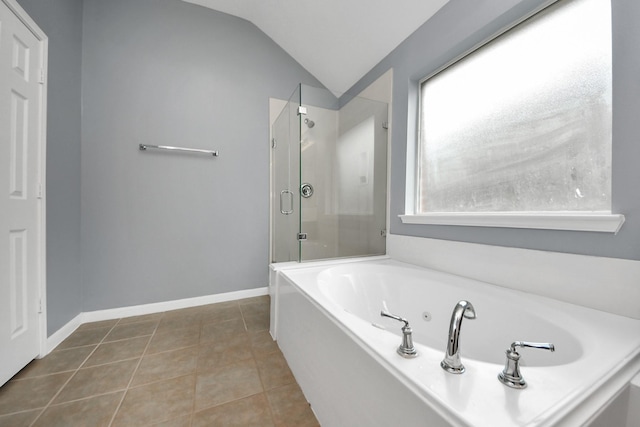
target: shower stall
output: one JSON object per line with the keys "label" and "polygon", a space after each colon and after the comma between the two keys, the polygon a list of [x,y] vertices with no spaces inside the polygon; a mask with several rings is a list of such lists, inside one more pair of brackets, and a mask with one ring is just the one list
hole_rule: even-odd
{"label": "shower stall", "polygon": [[343,257],[384,254],[386,246],[387,150],[388,107],[386,103],[359,97],[352,98],[338,97],[328,90],[300,84],[296,89],[272,125],[271,195],[272,201],[271,226],[271,262],[302,261]]}

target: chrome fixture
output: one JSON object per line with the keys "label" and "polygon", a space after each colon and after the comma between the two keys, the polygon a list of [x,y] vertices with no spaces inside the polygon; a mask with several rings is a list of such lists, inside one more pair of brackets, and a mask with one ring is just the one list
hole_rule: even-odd
{"label": "chrome fixture", "polygon": [[413,344],[412,339],[412,330],[409,324],[408,320],[384,311],[383,309],[380,314],[381,316],[390,318],[404,323],[404,325],[401,329],[403,334],[402,343],[397,349],[398,354],[405,358],[415,358],[418,354]]}
{"label": "chrome fixture", "polygon": [[512,343],[510,348],[506,350],[506,355],[507,359],[503,371],[498,376],[499,381],[512,388],[521,389],[526,387],[526,383],[521,374],[519,368],[520,354],[516,351],[516,347],[525,347],[549,350],[552,352],[555,351],[555,346],[550,343],[537,343],[518,341]]}
{"label": "chrome fixture", "polygon": [[309,128],[313,128],[315,126],[315,122],[312,120],[308,118],[306,118],[305,117],[304,122],[308,127]]}
{"label": "chrome fixture", "polygon": [[454,308],[451,318],[445,357],[440,364],[443,369],[450,373],[457,374],[463,373],[465,369],[460,359],[459,346],[459,338],[461,327],[463,317],[469,319],[475,319],[476,317],[475,309],[471,303],[461,299]]}
{"label": "chrome fixture", "polygon": [[[282,190],[280,193],[280,213],[284,215],[289,215],[293,213],[294,212],[293,203],[293,194],[294,193],[289,190]],[[284,198],[285,200],[285,196],[288,196],[289,202],[289,208],[285,210],[284,204],[285,206]]]}
{"label": "chrome fixture", "polygon": [[305,198],[310,198],[313,194],[314,193],[314,189],[312,185],[308,183],[304,183],[301,185],[300,192],[302,197]]}
{"label": "chrome fixture", "polygon": [[153,149],[168,150],[178,152],[184,152],[204,154],[211,155],[215,157],[219,155],[218,151],[207,150],[188,148],[177,147],[171,146],[155,145],[143,144],[139,144],[139,150],[144,151],[148,149]]}

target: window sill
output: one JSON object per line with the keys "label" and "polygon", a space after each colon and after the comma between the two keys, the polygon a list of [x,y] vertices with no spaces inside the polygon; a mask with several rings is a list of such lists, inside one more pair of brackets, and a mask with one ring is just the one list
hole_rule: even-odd
{"label": "window sill", "polygon": [[611,214],[606,212],[578,213],[534,212],[530,213],[437,213],[406,215],[398,215],[404,224],[445,225],[489,227],[562,230],[604,232],[617,234],[625,220],[624,215]]}

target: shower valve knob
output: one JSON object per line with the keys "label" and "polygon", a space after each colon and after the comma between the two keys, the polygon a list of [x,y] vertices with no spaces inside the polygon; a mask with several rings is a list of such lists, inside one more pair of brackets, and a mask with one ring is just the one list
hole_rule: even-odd
{"label": "shower valve knob", "polygon": [[314,191],[313,187],[311,184],[307,183],[303,183],[300,188],[301,196],[305,198],[309,198],[313,195]]}

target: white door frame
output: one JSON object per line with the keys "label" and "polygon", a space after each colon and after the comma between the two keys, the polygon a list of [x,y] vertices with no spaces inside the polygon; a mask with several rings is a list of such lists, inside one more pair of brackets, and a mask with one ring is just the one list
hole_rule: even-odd
{"label": "white door frame", "polygon": [[38,328],[39,334],[39,357],[43,357],[48,353],[47,342],[46,265],[46,142],[48,67],[48,37],[19,4],[14,0],[1,0],[34,35],[40,43],[41,67],[43,71],[40,88],[40,116],[39,131],[37,136],[39,149],[38,170],[40,186],[39,205],[39,225],[38,260],[38,279],[40,299],[39,322]]}

